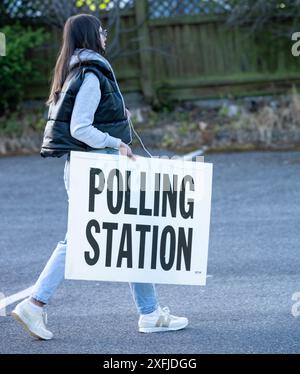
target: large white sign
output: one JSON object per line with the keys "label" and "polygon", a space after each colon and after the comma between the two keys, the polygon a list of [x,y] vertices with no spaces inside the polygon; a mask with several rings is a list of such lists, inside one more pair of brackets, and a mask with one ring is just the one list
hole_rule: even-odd
{"label": "large white sign", "polygon": [[195,285],[205,285],[206,278],[211,199],[212,173],[212,164],[170,159],[137,157],[136,162],[125,156],[84,152],[71,152],[70,167],[70,185],[68,227],[68,240],[65,277],[69,279],[176,284]]}

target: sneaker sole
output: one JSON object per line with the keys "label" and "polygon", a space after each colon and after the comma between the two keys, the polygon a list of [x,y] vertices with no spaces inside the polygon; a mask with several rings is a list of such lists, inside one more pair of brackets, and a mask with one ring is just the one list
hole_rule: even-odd
{"label": "sneaker sole", "polygon": [[139,328],[139,332],[144,333],[151,333],[160,332],[177,331],[183,329],[189,324],[187,323],[183,326],[170,328],[168,327],[159,327],[143,328]]}
{"label": "sneaker sole", "polygon": [[16,321],[20,323],[25,330],[32,336],[40,340],[49,340],[53,338],[44,338],[36,334],[32,331],[30,330],[28,326],[21,318],[16,312],[12,312],[11,315]]}

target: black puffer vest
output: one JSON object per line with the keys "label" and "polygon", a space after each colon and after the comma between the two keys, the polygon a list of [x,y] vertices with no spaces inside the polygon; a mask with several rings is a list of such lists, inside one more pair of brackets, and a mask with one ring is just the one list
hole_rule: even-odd
{"label": "black puffer vest", "polygon": [[99,130],[105,132],[114,137],[119,138],[126,144],[131,144],[132,140],[132,135],[130,125],[126,113],[124,102],[118,88],[111,71],[104,62],[100,61],[88,60],[74,65],[71,69],[60,94],[60,98],[56,104],[50,104],[46,126],[44,132],[43,142],[40,153],[42,157],[60,157],[68,153],[72,150],[77,151],[88,151],[94,149],[86,144],[79,141],[70,135],[70,123],[76,96],[84,79],[85,73],[90,72],[94,72],[100,81],[101,95],[101,99],[94,116],[93,126]]}

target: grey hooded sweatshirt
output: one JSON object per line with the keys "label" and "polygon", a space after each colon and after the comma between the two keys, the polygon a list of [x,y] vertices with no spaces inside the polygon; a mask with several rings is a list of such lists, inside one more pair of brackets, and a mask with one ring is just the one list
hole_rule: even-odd
{"label": "grey hooded sweatshirt", "polygon": [[[70,124],[70,131],[72,136],[78,140],[94,148],[104,148],[106,147],[119,148],[121,141],[121,139],[110,136],[107,132],[103,132],[97,129],[92,125],[95,113],[101,99],[101,95],[100,82],[94,73],[88,72],[85,76],[84,80],[77,94],[75,101]],[[115,77],[112,67],[104,57],[96,52],[88,49],[76,49],[70,61],[70,67],[81,60],[101,60],[106,63],[114,76]],[[118,85],[117,86],[123,101],[124,111],[125,113],[125,107],[124,100]],[[78,53],[80,53],[79,59],[78,57]]]}

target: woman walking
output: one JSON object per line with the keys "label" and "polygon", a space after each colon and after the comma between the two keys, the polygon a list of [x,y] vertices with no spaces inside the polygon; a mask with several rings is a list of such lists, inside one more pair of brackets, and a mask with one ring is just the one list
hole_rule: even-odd
{"label": "woman walking", "polygon": [[[42,157],[60,157],[67,154],[64,171],[64,180],[67,193],[69,193],[69,173],[70,151],[75,150],[125,155],[137,163],[136,159],[129,145],[132,141],[130,123],[130,113],[125,106],[113,69],[107,59],[103,56],[105,52],[106,32],[102,27],[99,19],[91,15],[85,14],[79,14],[68,19],[64,27],[63,42],[56,64],[52,82],[51,92],[47,102],[49,106],[48,119],[44,134],[44,138],[41,151]],[[31,296],[18,304],[11,314],[30,334],[39,339],[48,340],[52,339],[53,335],[47,328],[47,321],[45,307],[64,278],[65,259],[67,244],[67,234],[64,240],[59,242],[44,269],[36,282]],[[187,326],[188,322],[187,318],[172,316],[168,308],[161,308],[158,302],[154,285],[146,283],[130,283],[133,298],[139,314],[138,330],[145,333],[178,330]]]}

